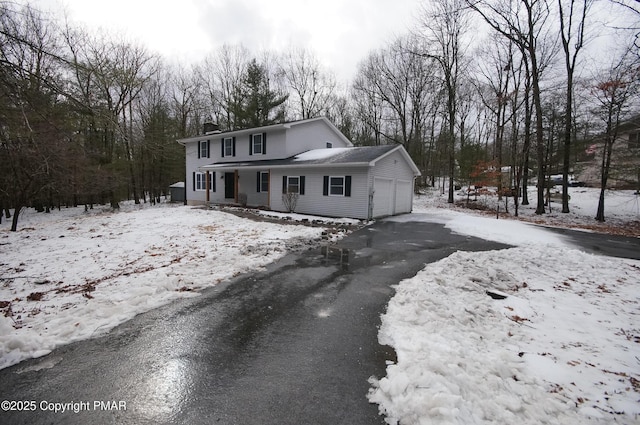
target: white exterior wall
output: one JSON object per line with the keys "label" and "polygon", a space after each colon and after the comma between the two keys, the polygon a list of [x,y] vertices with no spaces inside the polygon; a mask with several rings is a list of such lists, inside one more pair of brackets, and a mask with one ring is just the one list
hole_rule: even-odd
{"label": "white exterior wall", "polygon": [[[188,205],[203,204],[206,200],[206,191],[194,191],[193,173],[198,167],[218,162],[243,162],[263,160],[284,159],[311,149],[325,148],[328,141],[334,147],[345,147],[349,145],[323,120],[313,120],[308,122],[293,124],[288,128],[279,128],[266,131],[266,154],[250,154],[250,134],[264,132],[251,130],[217,134],[203,135],[197,140],[185,142],[186,156],[186,183],[185,192]],[[262,206],[267,205],[267,194],[257,194],[254,188],[242,184],[245,179],[239,178],[239,193],[247,193],[249,201],[247,205],[256,206]],[[224,198],[224,180],[219,177],[225,171],[217,171],[216,191],[210,191],[210,202],[219,203],[234,202]],[[227,137],[235,137],[236,142],[235,156],[222,156],[222,140]],[[200,140],[210,140],[210,152],[208,158],[198,158],[198,148]]]}
{"label": "white exterior wall", "polygon": [[322,120],[318,120],[298,125],[293,125],[288,130],[286,136],[286,157],[290,157],[309,150],[316,149],[326,148],[327,143],[331,143],[333,148],[342,147],[348,147],[348,144],[331,128]]}
{"label": "white exterior wall", "polygon": [[214,161],[213,154],[213,141],[210,145],[211,147],[210,158],[198,158],[198,153],[199,143],[195,141],[193,142],[185,143],[186,168],[185,185],[185,193],[188,205],[193,205],[205,203],[206,197],[206,191],[194,191],[194,187],[193,172],[197,170],[198,167],[210,164]]}
{"label": "white exterior wall", "polygon": [[258,171],[269,171],[265,169],[266,170],[251,170],[245,171],[239,170],[238,187],[238,193],[243,194],[247,196],[247,205],[254,207],[268,207],[268,192],[258,192],[257,181],[257,175]]}
{"label": "white exterior wall", "polygon": [[[413,171],[400,151],[394,151],[394,152],[379,160],[375,164],[371,169],[369,177],[369,184],[375,191],[375,180],[378,179],[378,194],[374,193],[372,197],[373,201],[371,206],[372,218],[411,212],[414,187],[414,176]],[[380,205],[380,202],[389,202],[389,205]],[[384,194],[379,192],[384,190]],[[390,189],[390,193],[386,192]]]}
{"label": "white exterior wall", "polygon": [[[307,214],[331,217],[347,217],[361,219],[368,219],[368,203],[369,191],[367,186],[368,178],[368,167],[318,167],[302,169],[276,169],[271,171],[271,210],[287,212],[282,201],[282,182],[283,176],[305,176],[305,194],[299,196],[295,212]],[[351,176],[351,196],[323,196],[323,190],[324,176]]]}
{"label": "white exterior wall", "polygon": [[[250,154],[250,136],[253,134],[261,134],[264,132],[247,130],[249,131],[227,134],[222,133],[202,137],[211,139],[212,145],[212,154],[210,163],[219,162],[237,162],[278,159],[286,157],[284,148],[285,140],[285,134],[284,130],[279,130],[266,132],[266,154]],[[236,147],[235,152],[235,156],[222,156],[222,148],[223,138],[235,137],[235,141]]]}

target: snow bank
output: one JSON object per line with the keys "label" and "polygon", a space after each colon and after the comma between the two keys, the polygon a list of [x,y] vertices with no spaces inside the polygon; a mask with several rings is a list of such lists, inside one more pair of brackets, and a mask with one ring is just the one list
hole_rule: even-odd
{"label": "snow bank", "polygon": [[197,296],[199,291],[238,274],[257,269],[286,254],[288,247],[297,246],[302,247],[320,238],[323,228],[255,222],[222,212],[165,204],[155,207],[139,208],[126,206],[130,210],[117,213],[96,210],[85,214],[81,208],[64,209],[47,214],[35,214],[28,210],[21,221],[22,231],[9,232],[7,222],[0,227],[0,368],[7,367],[26,358],[42,356],[63,344],[100,335],[140,313],[160,306],[178,298]]}
{"label": "snow bank", "polygon": [[[522,424],[637,423],[640,419],[640,329],[638,325],[640,262],[589,255],[564,245],[562,239],[536,227],[517,222],[474,217],[447,211],[435,210],[430,214],[412,214],[412,219],[446,222],[455,231],[521,246],[505,250],[476,253],[458,252],[445,259],[429,265],[415,277],[401,282],[382,319],[379,341],[395,348],[398,362],[387,367],[387,376],[379,380],[372,378],[369,400],[376,403],[389,424],[461,424],[518,423]],[[492,299],[486,291],[507,295],[503,300]]]}
{"label": "snow bank", "polygon": [[447,210],[438,210],[432,211],[420,212],[388,218],[389,221],[410,222],[431,222],[443,224],[456,233],[475,237],[496,242],[514,245],[523,245],[530,244],[562,247],[568,244],[562,236],[541,230],[539,226],[512,220],[490,218],[483,216],[475,216]]}

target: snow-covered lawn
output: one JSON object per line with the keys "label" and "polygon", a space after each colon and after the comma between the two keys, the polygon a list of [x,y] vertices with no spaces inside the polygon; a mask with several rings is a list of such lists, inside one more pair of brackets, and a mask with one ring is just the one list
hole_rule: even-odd
{"label": "snow-covered lawn", "polygon": [[10,223],[4,220],[0,228],[0,369],[27,358],[45,355],[57,346],[102,334],[140,313],[162,305],[177,298],[197,296],[199,291],[238,274],[257,269],[284,255],[288,249],[315,244],[324,228],[256,222],[217,211],[168,204],[140,207],[125,203],[121,212],[114,213],[101,208],[85,213],[82,207],[65,209],[47,214],[26,210],[21,218],[19,232],[9,232]]}
{"label": "snow-covered lawn", "polygon": [[[587,254],[568,245],[559,237],[541,228],[515,221],[471,215],[457,208],[450,209],[443,205],[438,194],[417,200],[416,214],[398,217],[394,220],[421,220],[441,222],[456,232],[517,245],[510,249],[478,253],[458,252],[436,263],[430,264],[415,277],[401,282],[382,319],[379,341],[396,349],[398,362],[387,366],[387,376],[379,380],[373,379],[369,399],[378,404],[390,424],[571,424],[640,423],[640,262]],[[621,222],[634,220],[634,199],[623,194],[610,216]],[[592,198],[585,190],[584,203],[574,196],[574,220],[590,221]],[[507,297],[499,300],[488,296],[487,290]],[[586,211],[582,219],[578,211]]]}
{"label": "snow-covered lawn", "polygon": [[[516,219],[555,227],[578,228],[605,233],[618,233],[636,236],[640,236],[640,195],[632,190],[607,190],[605,198],[605,223],[595,221],[600,190],[596,188],[572,187],[568,189],[571,198],[569,202],[570,213],[561,213],[560,187],[556,187],[550,192],[554,195],[550,205],[552,210],[547,209],[544,215],[534,214],[537,206],[535,188],[529,188],[528,193],[530,205],[520,205],[518,218],[514,217],[514,207],[513,200],[509,199],[509,216],[504,216],[505,206],[504,202],[498,203],[496,196],[479,195],[475,201],[472,195],[469,201],[469,207],[479,206],[486,208],[484,216],[495,216],[498,205],[502,218]],[[456,206],[447,203],[447,194],[443,194],[438,190],[429,190],[426,194],[414,197],[414,212],[429,211],[436,209],[442,209],[459,211],[468,214],[480,214],[480,211],[474,211],[463,206],[468,198],[460,191],[455,193]]]}

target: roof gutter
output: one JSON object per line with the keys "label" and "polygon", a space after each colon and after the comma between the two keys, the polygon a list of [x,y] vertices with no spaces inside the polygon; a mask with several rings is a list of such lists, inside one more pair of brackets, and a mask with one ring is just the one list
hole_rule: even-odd
{"label": "roof gutter", "polygon": [[246,163],[212,164],[198,167],[197,170],[209,171],[235,169],[254,170],[300,168],[329,168],[352,167],[370,167],[374,164],[370,162],[351,162],[349,163],[335,163],[313,164],[307,164],[303,163],[297,164],[286,164],[280,165],[260,164],[253,165]]}

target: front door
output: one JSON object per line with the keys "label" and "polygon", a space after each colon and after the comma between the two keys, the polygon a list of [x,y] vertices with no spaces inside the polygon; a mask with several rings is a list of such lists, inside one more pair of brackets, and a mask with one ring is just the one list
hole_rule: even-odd
{"label": "front door", "polygon": [[225,182],[225,198],[228,199],[235,199],[235,173],[233,172],[225,172],[224,178]]}

